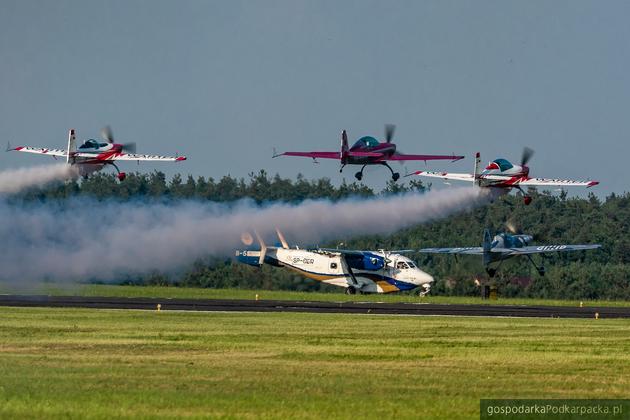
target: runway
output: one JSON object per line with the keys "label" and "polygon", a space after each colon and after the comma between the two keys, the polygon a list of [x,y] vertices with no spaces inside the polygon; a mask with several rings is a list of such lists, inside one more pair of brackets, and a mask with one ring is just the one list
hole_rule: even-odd
{"label": "runway", "polygon": [[194,299],[142,298],[97,297],[28,295],[0,295],[0,306],[29,307],[91,308],[100,309],[126,309],[157,310],[159,304],[161,311],[175,310],[180,311],[271,312],[344,313],[394,315],[438,315],[461,316],[562,318],[593,318],[597,317],[602,318],[630,318],[630,307],[588,307],[548,306],[465,304],[394,303],[293,301],[279,300],[230,300]]}

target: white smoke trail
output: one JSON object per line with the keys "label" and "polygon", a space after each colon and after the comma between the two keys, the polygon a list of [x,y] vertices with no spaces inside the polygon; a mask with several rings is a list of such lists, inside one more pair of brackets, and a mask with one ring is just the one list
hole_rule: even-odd
{"label": "white smoke trail", "polygon": [[69,179],[77,176],[76,169],[67,164],[55,164],[49,165],[15,169],[11,169],[0,172],[0,193],[16,193],[27,188],[38,186],[42,186],[54,181]]}
{"label": "white smoke trail", "polygon": [[211,204],[191,201],[171,205],[109,202],[104,203],[91,200],[72,200],[66,203],[15,206],[0,202],[0,236],[5,248],[0,254],[0,279],[28,281],[47,279],[71,281],[97,278],[107,280],[123,275],[143,274],[155,270],[171,272],[186,268],[197,259],[207,256],[230,256],[241,246],[240,238],[243,231],[256,229],[272,243],[277,241],[270,236],[276,227],[282,229],[290,243],[309,244],[361,235],[391,233],[406,227],[442,218],[486,202],[487,198],[472,188],[459,188],[420,194],[408,194],[367,199],[349,199],[336,202],[325,200],[307,201],[297,205],[277,204],[258,206],[247,199],[232,205]]}

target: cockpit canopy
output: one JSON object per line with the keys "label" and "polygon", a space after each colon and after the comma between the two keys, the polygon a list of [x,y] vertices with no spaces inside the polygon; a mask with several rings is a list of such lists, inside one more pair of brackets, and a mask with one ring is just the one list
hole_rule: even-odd
{"label": "cockpit canopy", "polygon": [[370,136],[364,136],[355,142],[352,148],[374,147],[380,144],[380,142],[374,138]]}
{"label": "cockpit canopy", "polygon": [[416,268],[415,264],[413,262],[409,261],[400,261],[396,263],[396,268],[400,270],[412,268]]}
{"label": "cockpit canopy", "polygon": [[80,147],[79,145],[79,149],[95,149],[107,146],[107,143],[99,143],[97,140],[93,139],[87,139]]}
{"label": "cockpit canopy", "polygon": [[490,247],[495,248],[495,247],[504,248],[520,248],[527,245],[532,239],[532,236],[528,235],[512,235],[505,233],[500,233],[494,237]]}
{"label": "cockpit canopy", "polygon": [[489,164],[486,168],[486,170],[498,169],[503,172],[513,168],[513,164],[511,164],[508,160],[501,158],[497,159],[496,159]]}

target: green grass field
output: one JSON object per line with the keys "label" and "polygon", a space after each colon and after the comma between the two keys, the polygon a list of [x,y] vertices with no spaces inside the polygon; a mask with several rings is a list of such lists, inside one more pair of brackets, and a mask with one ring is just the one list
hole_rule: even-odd
{"label": "green grass field", "polygon": [[0,418],[220,417],[239,418],[478,418],[479,398],[626,398],[630,387],[630,322],[622,320],[593,320],[375,316],[337,314],[227,313],[27,308],[0,308]]}
{"label": "green grass field", "polygon": [[538,299],[518,299],[500,298],[496,300],[483,300],[477,297],[437,296],[428,295],[422,298],[414,295],[402,294],[345,295],[341,289],[339,293],[294,292],[288,291],[233,289],[188,288],[182,287],[121,286],[113,285],[75,285],[64,287],[41,287],[24,291],[4,290],[3,293],[35,293],[57,295],[105,296],[126,297],[196,298],[201,299],[255,299],[257,294],[260,299],[281,300],[338,301],[402,302],[429,303],[495,304],[579,306],[581,302],[584,306],[630,306],[630,302],[622,301],[582,301]]}

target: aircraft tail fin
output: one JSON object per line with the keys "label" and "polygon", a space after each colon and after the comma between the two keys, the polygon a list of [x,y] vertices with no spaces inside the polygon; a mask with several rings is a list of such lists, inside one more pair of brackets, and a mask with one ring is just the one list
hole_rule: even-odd
{"label": "aircraft tail fin", "polygon": [[348,143],[348,139],[346,130],[342,130],[341,141],[341,145],[340,160],[344,160],[349,149]]}
{"label": "aircraft tail fin", "polygon": [[474,170],[473,174],[474,178],[474,182],[473,185],[478,187],[479,183],[480,165],[481,160],[479,151],[478,153],[477,151],[475,158]]}
{"label": "aircraft tail fin", "polygon": [[290,248],[289,247],[287,242],[284,236],[281,231],[277,228],[276,227],[276,232],[278,236],[283,248],[286,249]]}
{"label": "aircraft tail fin", "polygon": [[75,130],[70,128],[69,133],[68,139],[67,156],[66,154],[67,159],[67,163],[73,163],[74,161],[74,156],[73,156],[76,151],[76,141]]}

